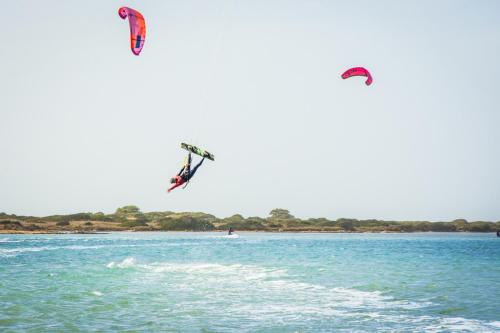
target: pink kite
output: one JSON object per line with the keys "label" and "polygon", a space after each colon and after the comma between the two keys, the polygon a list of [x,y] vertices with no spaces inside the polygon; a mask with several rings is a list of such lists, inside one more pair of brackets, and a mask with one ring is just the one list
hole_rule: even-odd
{"label": "pink kite", "polygon": [[122,7],[118,9],[119,16],[123,19],[129,18],[131,50],[135,55],[139,55],[143,47],[145,42],[146,32],[146,26],[144,18],[142,14],[135,10],[127,7]]}
{"label": "pink kite", "polygon": [[349,69],[343,73],[341,77],[345,79],[349,78],[353,76],[364,76],[368,78],[365,82],[365,84],[369,86],[372,82],[372,77],[369,71],[362,67],[355,67]]}

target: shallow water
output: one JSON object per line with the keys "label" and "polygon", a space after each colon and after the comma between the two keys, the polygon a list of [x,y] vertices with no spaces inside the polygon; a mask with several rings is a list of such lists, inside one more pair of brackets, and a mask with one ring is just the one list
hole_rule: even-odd
{"label": "shallow water", "polygon": [[493,234],[443,233],[389,234],[301,234],[241,233],[239,238],[228,238],[219,233],[119,233],[96,235],[0,235],[0,332],[63,332],[120,331],[143,332],[456,332],[500,332],[500,239]]}

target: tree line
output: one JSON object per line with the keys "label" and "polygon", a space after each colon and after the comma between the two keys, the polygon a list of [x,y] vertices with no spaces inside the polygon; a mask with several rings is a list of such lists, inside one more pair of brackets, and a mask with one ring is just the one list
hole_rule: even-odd
{"label": "tree line", "polygon": [[249,231],[286,231],[305,232],[309,231],[326,232],[469,232],[491,232],[500,230],[500,222],[478,221],[469,222],[463,218],[445,222],[415,221],[389,221],[372,219],[362,220],[350,218],[339,218],[335,220],[324,218],[317,218],[301,219],[292,215],[289,210],[277,208],[270,211],[269,216],[264,218],[255,216],[247,217],[237,214],[224,218],[219,218],[213,215],[200,212],[174,212],[170,211],[156,212],[142,212],[137,206],[129,205],[118,208],[113,214],[95,213],[80,213],[65,215],[54,215],[42,217],[26,216],[19,216],[11,214],[0,213],[0,229],[25,230],[44,230],[44,226],[50,225],[52,229],[71,230],[78,229],[103,231],[108,230],[167,231],[205,231],[226,230],[231,227],[236,230]]}

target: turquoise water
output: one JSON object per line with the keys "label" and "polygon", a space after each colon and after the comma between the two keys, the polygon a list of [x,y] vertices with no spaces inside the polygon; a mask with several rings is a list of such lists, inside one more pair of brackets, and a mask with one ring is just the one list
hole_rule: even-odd
{"label": "turquoise water", "polygon": [[0,235],[0,332],[90,332],[94,331],[165,332],[489,332],[500,332],[500,239],[493,234],[426,233],[410,234],[305,234],[241,233],[239,239],[228,238],[219,233],[114,233],[97,235]]}

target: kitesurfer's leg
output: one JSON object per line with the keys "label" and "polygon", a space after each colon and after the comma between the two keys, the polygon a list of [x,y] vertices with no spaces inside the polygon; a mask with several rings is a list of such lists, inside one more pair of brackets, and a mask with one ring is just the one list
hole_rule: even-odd
{"label": "kitesurfer's leg", "polygon": [[192,178],[197,170],[202,164],[205,158],[204,158],[191,170],[190,174],[190,178]]}
{"label": "kitesurfer's leg", "polygon": [[191,155],[191,153],[188,153],[188,155],[186,159],[185,158],[185,163],[181,177],[187,181],[190,177],[191,169],[190,171],[192,158]]}
{"label": "kitesurfer's leg", "polygon": [[192,159],[191,152],[189,152],[188,155],[187,159],[186,168],[189,172],[190,170],[190,168]]}

